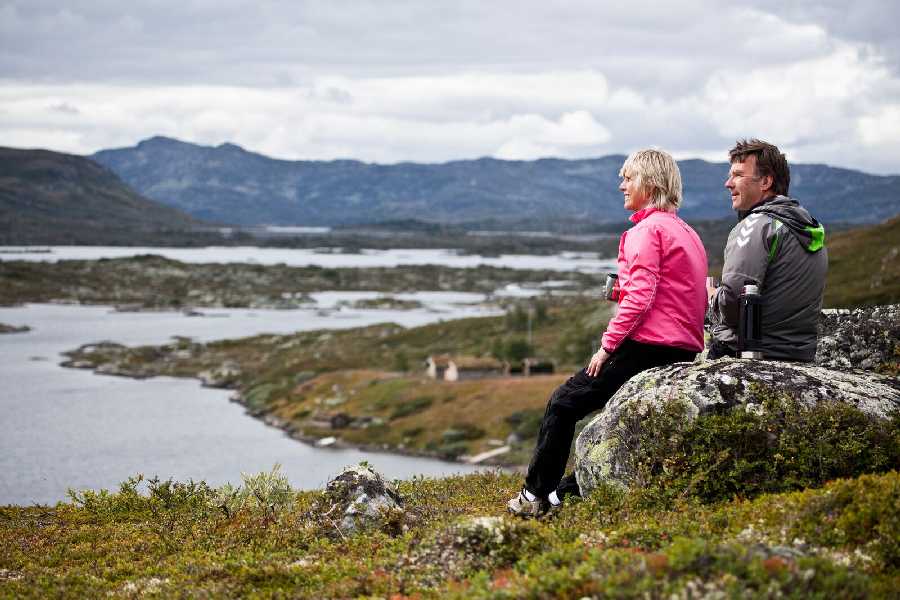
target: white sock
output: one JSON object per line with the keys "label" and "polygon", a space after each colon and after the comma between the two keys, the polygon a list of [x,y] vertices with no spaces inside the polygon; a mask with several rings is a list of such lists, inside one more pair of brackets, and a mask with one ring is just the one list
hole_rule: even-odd
{"label": "white sock", "polygon": [[523,494],[529,502],[534,502],[537,498],[537,497],[525,488],[523,488]]}
{"label": "white sock", "polygon": [[557,494],[557,491],[554,490],[548,497],[548,499],[553,506],[557,506],[561,504],[561,500],[559,498]]}

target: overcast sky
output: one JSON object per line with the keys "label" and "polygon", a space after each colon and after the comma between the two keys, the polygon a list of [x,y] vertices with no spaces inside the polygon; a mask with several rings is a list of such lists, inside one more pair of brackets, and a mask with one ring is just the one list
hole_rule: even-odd
{"label": "overcast sky", "polygon": [[878,173],[900,173],[900,5],[892,0],[730,3],[709,1],[663,2],[429,0],[395,1],[94,0],[0,0],[0,146],[43,148],[85,154],[106,148],[128,146],[156,134],[213,146],[227,141],[274,157],[290,159],[354,158],[372,162],[433,162],[487,156],[509,159],[593,157],[651,146],[665,148],[680,158],[697,157],[721,161],[737,137],[761,137],[779,145],[795,162],[820,162]]}

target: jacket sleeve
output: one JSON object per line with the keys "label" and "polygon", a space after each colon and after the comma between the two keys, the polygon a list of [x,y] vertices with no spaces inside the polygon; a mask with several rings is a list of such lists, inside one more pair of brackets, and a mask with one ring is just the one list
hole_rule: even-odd
{"label": "jacket sleeve", "polygon": [[654,227],[630,232],[624,248],[626,267],[629,275],[622,289],[623,296],[615,316],[609,323],[601,341],[602,347],[608,352],[613,353],[622,342],[640,323],[654,301],[659,280],[662,249],[661,231]]}
{"label": "jacket sleeve", "polygon": [[750,215],[738,224],[730,235],[726,246],[721,284],[717,292],[711,299],[709,309],[709,319],[712,324],[724,325],[733,330],[737,330],[739,315],[739,297],[746,282],[751,281],[762,288],[764,284],[767,267],[770,260],[770,250],[774,252],[777,248],[775,241],[776,234],[773,230],[771,217],[756,213]]}

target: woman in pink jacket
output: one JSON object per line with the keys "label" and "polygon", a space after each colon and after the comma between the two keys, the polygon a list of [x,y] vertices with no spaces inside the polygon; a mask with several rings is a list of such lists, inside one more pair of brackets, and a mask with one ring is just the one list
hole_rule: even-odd
{"label": "woman in pink jacket", "polygon": [[677,362],[691,362],[704,347],[703,324],[707,301],[705,282],[707,263],[705,250],[696,232],[675,214],[682,198],[681,176],[676,161],[666,152],[649,149],[636,152],[627,158],[620,172],[625,208],[633,212],[630,219],[635,225],[621,236],[618,254],[619,295],[617,311],[602,337],[601,346],[587,366],[554,391],[549,400],[522,491],[507,504],[510,512],[523,516],[538,516],[560,503],[565,494],[579,494],[574,474],[563,478],[577,422],[593,412],[602,409],[615,392],[634,375],[644,370]]}

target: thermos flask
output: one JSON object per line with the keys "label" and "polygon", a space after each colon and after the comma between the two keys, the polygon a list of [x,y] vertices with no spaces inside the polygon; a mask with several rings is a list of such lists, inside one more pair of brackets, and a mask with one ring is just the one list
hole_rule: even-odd
{"label": "thermos flask", "polygon": [[759,359],[763,358],[761,350],[761,339],[762,335],[761,326],[762,301],[758,286],[751,281],[747,281],[743,287],[742,292],[739,297],[738,355],[741,358]]}

